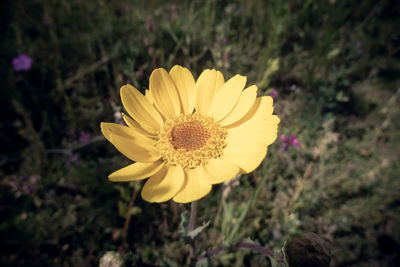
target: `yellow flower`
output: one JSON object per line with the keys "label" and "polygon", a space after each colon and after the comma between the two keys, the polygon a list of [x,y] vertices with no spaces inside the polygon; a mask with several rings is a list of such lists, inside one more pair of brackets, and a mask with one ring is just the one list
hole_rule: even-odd
{"label": "yellow flower", "polygon": [[109,175],[109,179],[116,182],[141,180],[150,177],[144,185],[141,194],[143,199],[149,202],[163,202],[172,199],[176,202],[187,203],[200,199],[209,193],[213,185],[232,179],[239,173],[249,173],[259,166],[266,155],[268,146],[276,140],[279,119],[273,112],[273,99],[269,96],[257,97],[257,87],[253,85],[245,89],[246,77],[237,74],[226,82],[221,72],[208,69],[202,72],[196,83],[189,69],[176,65],[168,72],[161,68],[154,70],[150,77],[150,86],[144,95],[131,85],[121,86],[121,100],[130,117],[122,114],[127,126],[110,123],[101,123],[101,130],[105,137],[124,155],[136,162]]}

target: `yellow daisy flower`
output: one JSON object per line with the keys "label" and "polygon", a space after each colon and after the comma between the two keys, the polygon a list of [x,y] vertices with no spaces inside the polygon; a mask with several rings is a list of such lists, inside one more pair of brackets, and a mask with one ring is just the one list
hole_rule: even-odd
{"label": "yellow daisy flower", "polygon": [[101,130],[105,137],[124,155],[136,162],[109,175],[109,180],[117,182],[141,180],[150,177],[143,186],[141,194],[143,199],[149,202],[163,202],[171,199],[179,203],[187,203],[200,199],[209,193],[213,185],[232,179],[239,173],[249,173],[259,166],[266,155],[268,146],[276,140],[279,118],[273,113],[273,99],[269,96],[257,97],[257,87],[253,85],[245,89],[246,77],[237,74],[226,82],[221,72],[208,69],[202,72],[196,83],[189,69],[176,65],[168,72],[161,68],[154,70],[151,75],[149,88],[144,95],[131,85],[121,86],[121,100],[130,117],[122,114],[127,126],[111,123],[101,123]]}

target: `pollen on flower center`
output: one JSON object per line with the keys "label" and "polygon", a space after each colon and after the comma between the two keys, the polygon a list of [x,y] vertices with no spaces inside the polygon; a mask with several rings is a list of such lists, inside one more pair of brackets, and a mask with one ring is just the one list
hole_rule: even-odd
{"label": "pollen on flower center", "polygon": [[182,115],[173,120],[167,120],[164,125],[159,134],[159,138],[155,145],[166,162],[175,165],[180,165],[184,168],[195,168],[201,164],[205,164],[209,159],[220,157],[226,145],[225,139],[226,135],[226,130],[219,125],[211,118],[202,116],[198,114],[191,114],[189,115]]}
{"label": "pollen on flower center", "polygon": [[201,122],[197,121],[191,121],[189,122],[185,122],[174,127],[171,132],[171,143],[176,150],[183,148],[187,151],[197,150],[205,145],[210,135],[206,128],[202,124]]}

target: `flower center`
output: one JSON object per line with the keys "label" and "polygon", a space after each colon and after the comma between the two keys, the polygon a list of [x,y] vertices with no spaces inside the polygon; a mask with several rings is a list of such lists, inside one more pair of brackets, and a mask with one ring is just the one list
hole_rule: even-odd
{"label": "flower center", "polygon": [[210,135],[206,128],[198,121],[191,121],[189,122],[185,122],[174,127],[171,132],[171,143],[175,150],[181,149],[185,149],[187,151],[197,150],[205,145]]}
{"label": "flower center", "polygon": [[195,168],[201,164],[205,164],[209,159],[220,157],[226,145],[225,139],[226,135],[226,130],[218,125],[212,118],[205,117],[198,114],[192,114],[188,115],[182,115],[173,120],[167,120],[159,133],[158,140],[155,145],[159,150],[162,157],[166,162],[175,165],[180,165],[184,168]]}

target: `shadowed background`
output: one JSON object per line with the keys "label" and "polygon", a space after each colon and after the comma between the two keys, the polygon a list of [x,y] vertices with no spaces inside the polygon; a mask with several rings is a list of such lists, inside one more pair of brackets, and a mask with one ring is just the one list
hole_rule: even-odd
{"label": "shadowed background", "polygon": [[[260,93],[274,97],[275,112],[281,119],[278,139],[271,147],[263,164],[252,174],[242,176],[232,183],[214,186],[212,192],[199,203],[199,222],[211,220],[212,226],[204,231],[197,245],[205,250],[216,247],[232,229],[255,188],[261,186],[261,192],[250,210],[240,234],[278,252],[290,237],[300,233],[313,232],[331,244],[331,266],[393,266],[400,264],[400,171],[395,165],[399,158],[400,50],[400,9],[397,1],[299,1],[147,1],[77,1],[38,1],[7,0],[2,2],[0,21],[1,50],[0,147],[0,266],[97,266],[100,258],[107,251],[129,252],[125,258],[140,265],[178,266],[185,265],[188,251],[178,232],[181,213],[190,207],[174,203],[150,204],[140,198],[141,182],[117,184],[108,181],[108,174],[131,163],[101,136],[99,124],[103,121],[121,123],[119,88],[128,82],[143,91],[154,68],[163,67],[169,70],[175,64],[189,67],[196,79],[203,69],[215,68],[223,72],[226,79],[238,73],[248,77],[248,85],[257,84]],[[269,266],[268,258],[245,250],[224,252],[213,259],[215,266]],[[266,175],[267,183],[258,184]]]}

